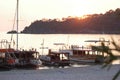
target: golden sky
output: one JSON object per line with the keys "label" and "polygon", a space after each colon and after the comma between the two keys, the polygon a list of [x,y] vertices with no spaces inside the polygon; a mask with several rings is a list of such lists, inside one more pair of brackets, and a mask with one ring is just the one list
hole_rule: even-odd
{"label": "golden sky", "polygon": [[[51,19],[55,18],[59,18],[71,16],[81,16],[87,14],[101,13],[105,13],[107,11],[111,9],[114,10],[117,8],[120,8],[120,0],[19,0],[19,31],[24,30],[22,29],[26,26],[29,26],[33,21],[38,20],[45,18],[49,18]],[[16,5],[16,1],[18,0],[0,0],[0,31],[7,31],[12,30],[13,20],[15,12]]]}

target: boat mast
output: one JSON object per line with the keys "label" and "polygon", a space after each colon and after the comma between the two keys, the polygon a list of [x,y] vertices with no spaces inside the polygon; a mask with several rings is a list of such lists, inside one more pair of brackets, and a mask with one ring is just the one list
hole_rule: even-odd
{"label": "boat mast", "polygon": [[18,17],[19,9],[18,11],[19,7],[19,0],[17,0],[17,20],[16,18],[17,22],[16,24],[17,26],[17,33],[16,44],[16,48],[18,51],[18,30],[19,22],[18,24],[19,20],[19,15]]}

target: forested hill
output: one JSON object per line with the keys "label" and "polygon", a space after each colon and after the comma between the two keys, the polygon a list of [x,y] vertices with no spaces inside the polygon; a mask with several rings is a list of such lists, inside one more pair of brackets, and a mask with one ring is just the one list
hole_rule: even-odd
{"label": "forested hill", "polygon": [[101,33],[110,34],[120,34],[120,8],[115,9],[117,10],[110,10],[108,11],[104,14],[98,14],[86,15],[81,18],[79,17],[71,17],[63,18],[62,20],[56,19],[44,19],[35,21],[29,25],[30,26],[25,27],[23,31],[21,31],[21,33],[38,34],[75,34],[84,33],[89,34],[87,33],[94,34],[103,34]]}

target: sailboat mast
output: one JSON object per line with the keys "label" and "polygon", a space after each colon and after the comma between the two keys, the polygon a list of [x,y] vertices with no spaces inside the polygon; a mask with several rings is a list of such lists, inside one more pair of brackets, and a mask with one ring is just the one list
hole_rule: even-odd
{"label": "sailboat mast", "polygon": [[18,17],[19,13],[18,15],[19,11],[19,0],[17,0],[17,20],[16,18],[17,22],[16,24],[17,26],[17,31],[16,44],[16,48],[18,51],[18,32],[19,20],[19,15]]}

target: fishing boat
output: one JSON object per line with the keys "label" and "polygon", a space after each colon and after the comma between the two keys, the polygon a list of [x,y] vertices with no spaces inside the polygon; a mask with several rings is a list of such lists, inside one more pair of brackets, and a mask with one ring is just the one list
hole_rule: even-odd
{"label": "fishing boat", "polygon": [[16,17],[15,15],[16,19],[15,17],[16,21],[15,19],[17,28],[16,32],[17,30],[16,35],[17,35],[16,40],[16,49],[12,48],[11,49],[11,45],[12,39],[11,42],[9,42],[6,40],[2,40],[1,43],[1,47],[5,46],[4,47],[6,48],[0,48],[0,68],[6,68],[9,67],[7,68],[12,67],[14,66],[14,68],[36,68],[40,66],[41,64],[41,62],[38,56],[39,56],[39,51],[38,53],[36,49],[26,50],[22,49],[24,50],[19,50],[18,47],[19,46],[18,43],[18,29],[19,23],[18,25],[19,20],[18,11],[19,11],[18,9],[19,5],[18,7],[19,3],[19,0],[17,0],[17,4],[16,9],[17,7],[16,12]]}
{"label": "fishing boat", "polygon": [[20,61],[16,63],[15,67],[18,68],[37,68],[41,66],[41,62],[39,58],[39,52],[35,51],[37,50],[32,50],[26,51],[22,50],[24,51],[18,51],[14,52],[14,53],[16,57],[16,58]]}
{"label": "fishing boat", "polygon": [[68,66],[70,65],[69,55],[70,54],[65,52],[63,53],[59,53],[61,52],[52,51],[50,48],[49,51],[48,55],[42,55],[40,56],[40,60],[41,60],[43,65],[46,66],[51,66],[58,67],[63,66],[61,67]]}
{"label": "fishing boat", "polygon": [[9,42],[5,39],[4,39],[0,41],[0,70],[9,70],[15,68],[36,68],[40,66],[41,64],[41,62],[39,58],[39,52],[37,52],[37,51],[33,49],[28,51],[22,50],[16,50],[10,47],[10,42]]}
{"label": "fishing boat", "polygon": [[10,47],[9,43],[11,42],[9,42],[5,39],[4,39],[0,41],[0,70],[9,70],[15,67],[15,64],[16,58],[14,54],[14,52],[15,50],[11,48]]}
{"label": "fishing boat", "polygon": [[95,43],[99,43],[99,46],[98,44],[96,45],[91,44],[89,45],[91,46],[87,47],[76,45],[72,45],[68,48],[67,49],[63,49],[63,48],[59,50],[59,52],[63,53],[61,52],[66,52],[70,54],[70,60],[76,62],[87,62],[91,63],[89,62],[96,63],[100,63],[104,62],[105,53],[103,53],[99,51],[98,51],[94,48],[97,47],[101,48],[101,45],[100,45],[102,42],[107,43],[106,47],[108,47],[108,46],[110,42],[111,41],[107,41],[103,38],[98,39],[100,40],[87,40],[84,42],[91,42],[97,44]]}
{"label": "fishing boat", "polygon": [[11,48],[11,42],[9,42],[5,39],[2,39],[0,42],[0,70],[9,70],[15,68],[38,68],[41,64],[41,62],[39,58],[39,52],[34,49],[28,50],[17,50],[13,48]]}
{"label": "fishing boat", "polygon": [[40,66],[41,64],[41,62],[38,57],[39,56],[39,52],[37,52],[35,48],[35,51],[34,49],[28,50],[27,51],[23,49],[24,50],[18,50],[18,28],[19,24],[18,21],[19,23],[19,18],[18,14],[19,10],[18,11],[19,7],[19,0],[17,0],[17,9],[16,14],[17,18],[16,19],[17,30],[17,34],[16,43],[17,43],[16,48],[16,52],[14,52],[15,55],[18,60],[18,61],[15,66],[18,68],[36,68]]}
{"label": "fishing boat", "polygon": [[82,49],[79,47],[74,47],[73,49],[73,44],[71,49],[68,49],[60,50],[60,52],[68,52],[70,55],[70,60],[73,62],[95,62],[96,58],[97,55],[94,53],[96,52],[90,49],[86,49],[82,48]]}

